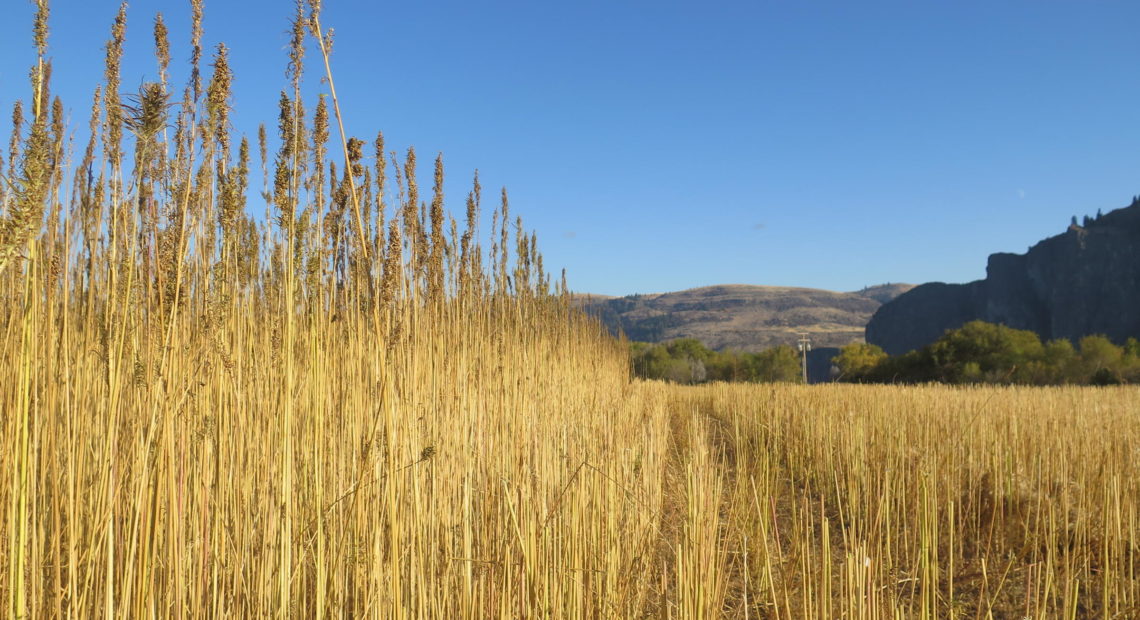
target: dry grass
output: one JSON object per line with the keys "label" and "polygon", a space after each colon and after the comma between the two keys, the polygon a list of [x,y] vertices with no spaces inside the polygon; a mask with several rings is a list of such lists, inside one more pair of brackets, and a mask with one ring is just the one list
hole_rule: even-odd
{"label": "dry grass", "polygon": [[724,483],[718,500],[712,492],[706,502],[719,502],[722,531],[719,543],[729,586],[719,610],[736,617],[1126,618],[1140,614],[1140,576],[1138,572],[1140,489],[1140,391],[1133,388],[980,388],[864,386],[726,386],[682,388],[661,386],[704,420]]}
{"label": "dry grass", "polygon": [[247,203],[251,147],[228,127],[230,79],[224,47],[214,50],[211,76],[201,76],[201,3],[195,0],[190,76],[180,104],[171,83],[165,25],[154,25],[160,79],[123,100],[117,78],[126,13],[120,10],[107,51],[107,72],[93,99],[90,142],[80,155],[67,150],[60,104],[50,99],[45,2],[38,5],[31,101],[18,110],[0,202],[0,350],[9,370],[0,375],[0,598],[9,617],[871,617],[1124,617],[1137,614],[1137,391],[747,386],[688,388],[630,381],[626,347],[571,308],[565,285],[552,287],[534,243],[510,213],[504,190],[484,251],[478,229],[481,187],[473,184],[462,233],[443,208],[441,159],[430,200],[420,201],[414,151],[398,162],[378,135],[370,152],[348,135],[329,148],[336,96],[304,106],[299,93],[304,39],[319,30],[315,5],[296,14],[288,91],[282,93],[275,155],[258,132],[268,214],[254,219]]}
{"label": "dry grass", "polygon": [[[363,141],[340,134],[340,148],[328,148],[330,113],[324,98],[308,113],[299,96],[306,37],[320,30],[316,5],[295,15],[287,91],[281,95],[276,156],[259,134],[270,211],[266,222],[252,218],[247,205],[250,146],[228,127],[231,76],[224,45],[215,49],[209,76],[201,75],[201,3],[195,1],[190,75],[182,103],[170,106],[169,45],[161,19],[154,24],[160,80],[125,98],[117,90],[126,12],[119,10],[107,49],[107,69],[92,110],[90,144],[72,169],[60,126],[47,114],[46,3],[38,7],[31,121],[17,123],[0,212],[4,262],[0,277],[0,348],[14,371],[0,376],[1,502],[0,593],[9,615],[135,617],[268,616],[535,616],[554,609],[581,616],[626,615],[644,607],[652,594],[641,573],[655,543],[665,442],[662,408],[631,392],[624,348],[570,307],[564,285],[554,292],[533,240],[509,214],[505,191],[487,252],[479,245],[479,182],[468,199],[467,230],[444,218],[442,160],[437,159],[430,211],[419,198],[413,150],[402,163],[385,151],[382,135],[366,157]],[[318,39],[324,66],[332,71],[326,41]],[[334,92],[331,113],[341,126]]]}

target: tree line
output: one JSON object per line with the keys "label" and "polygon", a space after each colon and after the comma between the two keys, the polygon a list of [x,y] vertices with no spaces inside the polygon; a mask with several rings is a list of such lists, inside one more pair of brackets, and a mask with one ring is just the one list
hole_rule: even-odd
{"label": "tree line", "polygon": [[740,382],[802,382],[801,364],[798,352],[791,346],[782,345],[758,352],[724,351],[715,351],[705,347],[698,339],[686,338],[658,344],[631,342],[631,350],[634,375],[641,378],[663,380],[676,383],[691,384],[713,381]]}
{"label": "tree line", "polygon": [[[1100,335],[1085,336],[1074,343],[1067,339],[1056,339],[1045,342],[1034,332],[981,321],[973,321],[946,333],[930,345],[902,355],[890,356],[874,344],[853,343],[842,348],[832,360],[836,380],[857,383],[921,383],[1058,385],[1062,384],[1107,385],[1140,383],[1140,340],[1131,337],[1121,346]],[[640,378],[690,384],[714,381],[737,382],[802,382],[800,355],[793,346],[782,345],[757,352],[711,350],[693,337],[658,344],[635,342],[630,343],[633,373]]]}
{"label": "tree line", "polygon": [[904,383],[937,382],[956,384],[985,383],[1041,385],[1072,384],[1108,385],[1140,382],[1140,341],[1131,337],[1120,347],[1101,334],[1082,337],[1075,345],[1069,339],[1056,339],[1043,343],[1036,333],[981,321],[973,321],[947,333],[929,345],[902,355],[890,356],[876,345],[855,342],[842,348],[840,354],[833,359],[841,381],[876,383]]}

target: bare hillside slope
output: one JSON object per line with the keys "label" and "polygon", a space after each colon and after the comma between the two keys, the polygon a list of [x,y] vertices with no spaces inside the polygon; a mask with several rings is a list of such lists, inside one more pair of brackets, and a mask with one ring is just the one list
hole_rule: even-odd
{"label": "bare hillside slope", "polygon": [[579,296],[579,301],[589,312],[599,317],[614,332],[623,331],[631,340],[657,342],[681,338],[697,338],[710,348],[721,349],[757,350],[794,342],[798,333],[809,333],[817,347],[835,347],[862,340],[867,321],[882,303],[912,287],[905,284],[889,284],[870,287],[858,292],[839,292],[806,288],[745,285],[717,285],[667,293],[616,297]]}

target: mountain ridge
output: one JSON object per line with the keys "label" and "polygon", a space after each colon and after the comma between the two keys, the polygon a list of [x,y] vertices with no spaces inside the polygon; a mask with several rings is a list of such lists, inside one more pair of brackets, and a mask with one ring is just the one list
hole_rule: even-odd
{"label": "mountain ridge", "polygon": [[793,344],[800,333],[808,333],[816,347],[836,347],[863,340],[866,322],[882,302],[910,289],[910,284],[887,284],[865,287],[859,291],[841,292],[803,287],[737,284],[717,284],[672,292],[635,294],[622,297],[575,294],[575,302],[588,312],[596,316],[614,333],[622,332],[633,341],[659,342],[681,338],[696,338],[710,348],[756,351],[780,344]]}

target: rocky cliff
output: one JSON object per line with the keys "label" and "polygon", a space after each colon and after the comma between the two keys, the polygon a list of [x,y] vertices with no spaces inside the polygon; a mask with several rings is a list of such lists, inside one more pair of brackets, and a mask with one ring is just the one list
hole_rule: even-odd
{"label": "rocky cliff", "polygon": [[1086,218],[1083,226],[1073,225],[1064,233],[1044,240],[1031,247],[1025,255],[1000,253],[989,256],[986,279],[964,284],[927,283],[917,287],[880,306],[866,327],[866,340],[895,355],[927,345],[945,332],[977,319],[1037,332],[1044,340],[1059,338],[1074,340],[1089,334],[1103,334],[1118,342],[1140,334],[1140,203],[1134,201],[1132,205],[1093,219]]}

